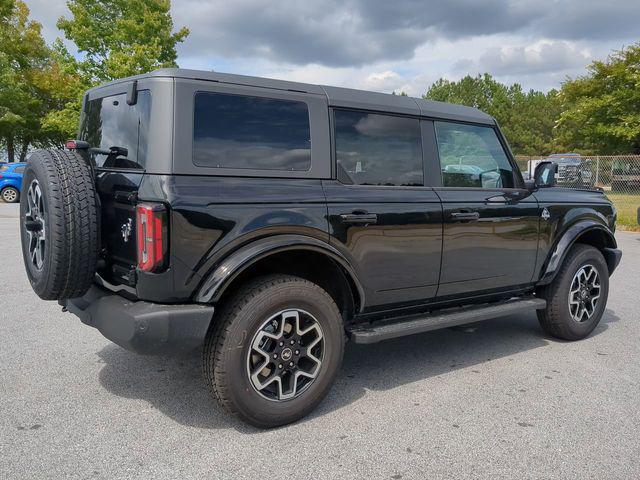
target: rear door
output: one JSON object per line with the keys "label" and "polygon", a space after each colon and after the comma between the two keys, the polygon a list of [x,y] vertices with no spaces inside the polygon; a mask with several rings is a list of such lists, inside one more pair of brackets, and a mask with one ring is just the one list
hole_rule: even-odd
{"label": "rear door", "polygon": [[323,182],[328,204],[330,242],[339,249],[351,260],[365,289],[367,307],[376,307],[422,303],[436,295],[439,274],[442,242],[442,218],[439,198],[431,188],[424,187],[423,155],[420,120],[414,117],[376,113],[358,110],[336,109],[333,113],[335,154],[337,171],[337,179]]}
{"label": "rear door", "polygon": [[539,223],[539,210],[537,201],[524,187],[522,179],[507,153],[495,128],[491,126],[436,121],[434,125],[438,148],[442,180],[442,185],[434,189],[442,201],[444,222],[442,267],[438,297],[512,289],[531,282],[536,261]]}
{"label": "rear door", "polygon": [[[148,89],[137,92],[137,101],[134,106],[127,103],[125,93],[116,94],[86,100],[78,139],[88,142],[91,148],[89,155],[96,166],[96,184],[101,203],[101,238],[104,264],[99,272],[104,279],[115,284],[135,285],[136,246],[135,225],[135,206],[138,191],[146,164],[151,102],[151,93]],[[112,148],[119,147],[117,151]]]}

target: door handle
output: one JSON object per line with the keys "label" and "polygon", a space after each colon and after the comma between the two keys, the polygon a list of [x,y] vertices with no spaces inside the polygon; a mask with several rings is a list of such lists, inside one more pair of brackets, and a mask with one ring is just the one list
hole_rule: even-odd
{"label": "door handle", "polygon": [[373,224],[377,223],[377,214],[371,214],[364,212],[356,212],[348,214],[340,214],[340,219],[342,223],[351,224]]}
{"label": "door handle", "polygon": [[480,216],[479,212],[452,212],[451,214],[451,218],[455,221],[474,221],[479,220]]}

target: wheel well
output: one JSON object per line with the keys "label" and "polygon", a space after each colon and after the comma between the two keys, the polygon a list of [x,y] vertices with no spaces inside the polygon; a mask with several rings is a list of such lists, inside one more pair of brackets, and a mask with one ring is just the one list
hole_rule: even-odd
{"label": "wheel well", "polygon": [[315,283],[324,289],[334,300],[342,313],[345,322],[351,319],[359,307],[361,301],[356,287],[350,277],[339,264],[326,255],[318,252],[306,250],[298,250],[275,253],[255,262],[244,270],[225,287],[219,302],[223,303],[228,297],[238,290],[239,286],[248,280],[263,275],[276,273],[294,275]]}
{"label": "wheel well", "polygon": [[574,243],[579,243],[589,245],[601,250],[605,248],[613,248],[616,246],[614,242],[608,234],[604,231],[600,229],[591,229],[579,235],[576,239]]}

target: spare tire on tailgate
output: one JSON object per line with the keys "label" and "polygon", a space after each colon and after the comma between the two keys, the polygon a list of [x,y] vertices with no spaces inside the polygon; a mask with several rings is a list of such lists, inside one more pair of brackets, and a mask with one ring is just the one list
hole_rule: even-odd
{"label": "spare tire on tailgate", "polygon": [[92,169],[76,151],[51,150],[36,150],[29,157],[23,178],[20,212],[21,238],[23,257],[27,274],[33,289],[44,300],[57,300],[82,296],[90,287],[94,278],[100,245],[99,228],[99,202],[95,186]]}

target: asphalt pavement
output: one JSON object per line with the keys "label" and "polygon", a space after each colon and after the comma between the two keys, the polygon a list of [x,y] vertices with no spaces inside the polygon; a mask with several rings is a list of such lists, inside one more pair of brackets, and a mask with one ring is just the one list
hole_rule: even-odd
{"label": "asphalt pavement", "polygon": [[601,324],[588,339],[573,344],[548,338],[540,331],[534,314],[519,315],[460,328],[448,329],[368,346],[348,345],[339,380],[321,406],[309,418],[287,427],[265,431],[250,427],[224,413],[211,398],[201,378],[200,353],[176,357],[140,356],[119,348],[54,303],[39,300],[28,285],[20,253],[16,205],[0,205],[0,479],[64,478],[69,479],[165,478],[336,479],[476,479],[480,478],[621,479],[640,478],[640,277],[640,235],[622,232],[616,235],[624,254],[621,266],[612,278],[609,304]]}

